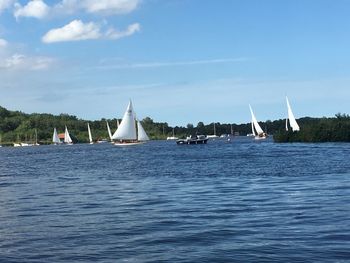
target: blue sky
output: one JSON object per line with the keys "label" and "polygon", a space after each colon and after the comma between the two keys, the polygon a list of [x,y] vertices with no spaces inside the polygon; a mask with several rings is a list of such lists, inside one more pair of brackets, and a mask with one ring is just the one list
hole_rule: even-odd
{"label": "blue sky", "polygon": [[338,112],[349,113],[350,84],[350,2],[346,0],[288,0],[284,1],[276,0],[226,0],[218,1],[184,0],[38,0],[32,1],[0,0],[0,105],[10,109],[28,112],[68,113],[87,119],[122,117],[130,97],[139,118],[150,116],[156,121],[165,121],[172,125],[203,122],[245,123],[250,121],[249,102],[252,106],[259,121],[285,118],[287,111],[284,97],[288,95],[296,117],[311,116],[332,116]]}

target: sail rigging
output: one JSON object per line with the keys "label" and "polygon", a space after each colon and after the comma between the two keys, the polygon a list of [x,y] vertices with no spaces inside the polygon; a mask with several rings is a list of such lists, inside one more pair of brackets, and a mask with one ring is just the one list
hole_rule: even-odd
{"label": "sail rigging", "polygon": [[123,118],[118,128],[111,138],[114,140],[136,140],[137,138],[135,120],[135,115],[133,110],[132,103],[130,100],[129,103],[125,113],[124,114]]}

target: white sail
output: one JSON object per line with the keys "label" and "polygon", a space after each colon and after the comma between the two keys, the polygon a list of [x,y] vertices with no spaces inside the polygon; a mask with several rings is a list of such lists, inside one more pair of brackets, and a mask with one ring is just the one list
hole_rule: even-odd
{"label": "white sail", "polygon": [[72,143],[72,140],[70,136],[66,125],[65,127],[65,131],[64,142],[70,144]]}
{"label": "white sail", "polygon": [[112,142],[112,137],[111,130],[107,121],[106,121],[108,133],[110,139]]}
{"label": "white sail", "polygon": [[297,122],[296,121],[296,120],[292,111],[288,98],[286,97],[287,106],[288,110],[288,115],[289,123],[293,131],[299,131],[300,129],[300,128]]}
{"label": "white sail", "polygon": [[251,122],[252,133],[255,137],[256,136],[256,132],[255,134],[253,119]]}
{"label": "white sail", "polygon": [[[250,105],[249,106],[252,118],[252,122],[257,133],[259,136],[259,134],[263,134],[264,132],[260,126],[256,118]],[[255,134],[254,131],[253,134]]]}
{"label": "white sail", "polygon": [[90,123],[87,124],[88,128],[89,142],[92,143],[93,142],[92,137],[91,130],[89,124]]}
{"label": "white sail", "polygon": [[53,137],[52,141],[56,144],[61,143],[61,142],[58,136],[56,128],[54,128]]}
{"label": "white sail", "polygon": [[114,140],[137,140],[136,131],[135,119],[132,104],[132,102],[130,101],[122,120],[118,128],[111,138]]}
{"label": "white sail", "polygon": [[140,121],[137,121],[138,137],[138,141],[148,141],[149,139],[149,138],[144,129],[142,126]]}

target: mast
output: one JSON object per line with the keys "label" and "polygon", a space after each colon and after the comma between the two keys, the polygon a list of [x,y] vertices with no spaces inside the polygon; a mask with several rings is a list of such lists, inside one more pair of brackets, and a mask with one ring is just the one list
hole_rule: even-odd
{"label": "mast", "polygon": [[35,145],[39,145],[38,143],[38,139],[37,130],[35,127]]}
{"label": "mast", "polygon": [[214,132],[215,137],[216,135],[216,129],[215,122],[212,124],[214,124],[213,126]]}
{"label": "mast", "polygon": [[233,135],[233,127],[231,123],[230,125],[231,135]]}

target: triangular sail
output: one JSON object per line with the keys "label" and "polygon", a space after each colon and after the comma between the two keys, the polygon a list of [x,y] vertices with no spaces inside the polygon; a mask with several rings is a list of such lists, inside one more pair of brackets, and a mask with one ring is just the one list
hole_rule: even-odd
{"label": "triangular sail", "polygon": [[90,123],[87,124],[88,128],[89,142],[92,143],[93,142],[92,137],[91,130],[89,124]]}
{"label": "triangular sail", "polygon": [[148,141],[149,139],[149,138],[142,126],[140,121],[137,121],[138,136],[138,140],[141,141]]}
{"label": "triangular sail", "polygon": [[137,139],[136,132],[136,128],[134,114],[132,104],[132,102],[130,101],[122,120],[116,132],[113,134],[112,139],[115,140],[135,140]]}
{"label": "triangular sail", "polygon": [[286,97],[287,106],[288,110],[288,115],[289,123],[293,131],[299,131],[300,129],[300,128],[297,122],[296,121],[296,120],[292,111],[288,98]]}
{"label": "triangular sail", "polygon": [[249,104],[250,111],[251,113],[253,126],[254,126],[253,130],[253,134],[255,134],[254,129],[255,128],[256,131],[258,135],[261,134],[265,133],[264,132],[260,126],[256,118],[250,105]]}
{"label": "triangular sail", "polygon": [[70,136],[66,125],[65,127],[65,131],[64,142],[67,143],[72,143],[72,140]]}
{"label": "triangular sail", "polygon": [[60,143],[60,140],[58,136],[56,128],[54,128],[53,137],[52,141],[54,142],[52,143]]}
{"label": "triangular sail", "polygon": [[110,139],[112,142],[112,137],[111,130],[107,121],[106,121],[108,133]]}
{"label": "triangular sail", "polygon": [[256,136],[256,132],[255,134],[253,119],[251,122],[251,125],[252,133],[255,137]]}

